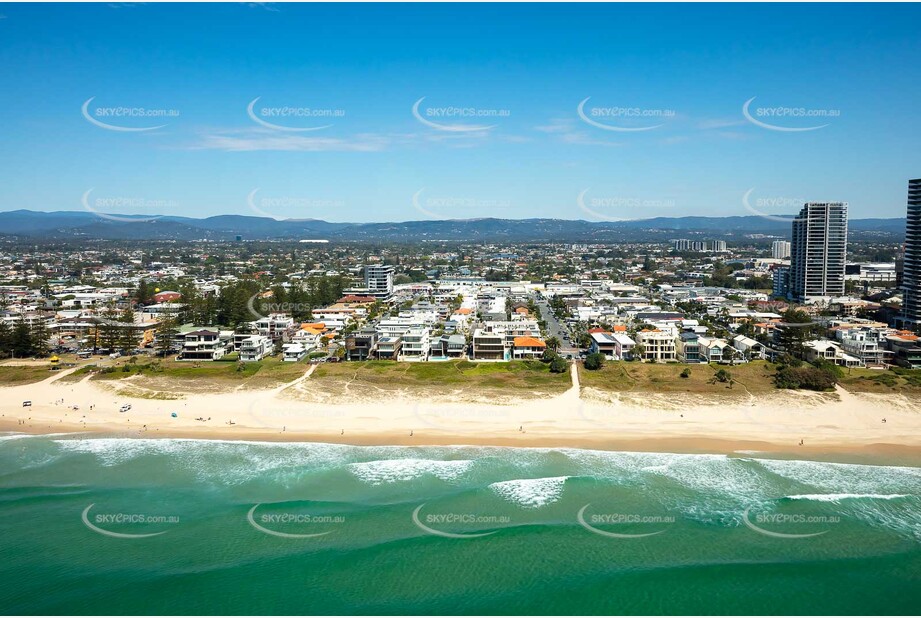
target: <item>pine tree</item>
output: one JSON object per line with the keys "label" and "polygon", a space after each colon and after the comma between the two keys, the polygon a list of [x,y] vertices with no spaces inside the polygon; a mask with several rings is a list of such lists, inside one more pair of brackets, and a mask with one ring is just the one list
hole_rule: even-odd
{"label": "pine tree", "polygon": [[50,348],[49,342],[50,336],[45,322],[42,316],[37,316],[33,321],[30,330],[31,354],[37,356],[42,357],[47,356]]}
{"label": "pine tree", "polygon": [[10,349],[13,356],[19,358],[23,358],[29,356],[32,352],[32,343],[30,330],[24,319],[20,317],[12,332]]}
{"label": "pine tree", "polygon": [[112,352],[118,347],[122,330],[117,323],[119,316],[118,312],[111,303],[101,314],[102,321],[98,325],[99,341],[99,346]]}
{"label": "pine tree", "polygon": [[12,330],[9,325],[5,320],[0,319],[0,358],[5,358],[10,356],[12,348]]}
{"label": "pine tree", "polygon": [[167,310],[163,313],[159,324],[157,328],[156,339],[156,348],[159,354],[165,356],[170,354],[177,334],[177,328],[176,315],[171,303],[167,303]]}

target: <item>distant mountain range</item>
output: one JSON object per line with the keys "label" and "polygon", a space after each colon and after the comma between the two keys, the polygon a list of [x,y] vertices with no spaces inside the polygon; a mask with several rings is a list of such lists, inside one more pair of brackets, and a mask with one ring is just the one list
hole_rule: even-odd
{"label": "distant mountain range", "polygon": [[[278,220],[271,218],[240,215],[225,215],[202,218],[169,216],[149,217],[126,215],[102,215],[81,211],[44,212],[17,210],[0,213],[0,235],[64,240],[73,239],[149,240],[234,240],[238,235],[247,240],[280,240],[327,239],[331,241],[394,242],[446,241],[587,242],[613,242],[659,241],[684,236],[699,239],[738,239],[747,234],[790,236],[790,223],[779,219],[755,216],[707,217],[696,216],[622,221],[593,221],[539,218],[521,220],[490,218],[458,220],[428,220],[385,223],[333,223],[320,220]],[[848,226],[853,236],[897,240],[905,236],[905,218],[887,219],[851,219]]]}

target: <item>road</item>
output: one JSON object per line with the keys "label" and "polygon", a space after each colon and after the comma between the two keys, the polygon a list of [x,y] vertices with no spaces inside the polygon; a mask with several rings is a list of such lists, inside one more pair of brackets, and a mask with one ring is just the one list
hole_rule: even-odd
{"label": "road", "polygon": [[571,334],[567,326],[559,322],[555,316],[546,299],[542,297],[537,297],[535,301],[541,313],[541,317],[545,320],[546,324],[548,337],[553,336],[557,337],[561,343],[560,353],[564,356],[569,355],[578,356],[580,350],[571,343],[567,343],[565,338]]}

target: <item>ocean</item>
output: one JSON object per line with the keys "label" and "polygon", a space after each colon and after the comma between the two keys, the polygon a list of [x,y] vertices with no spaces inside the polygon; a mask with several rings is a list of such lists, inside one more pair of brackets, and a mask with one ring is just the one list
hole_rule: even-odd
{"label": "ocean", "polygon": [[6,614],[916,614],[921,608],[921,469],[898,461],[841,463],[796,460],[758,452],[717,455],[610,452],[561,448],[439,447],[365,447],[308,443],[278,443],[2,434],[0,442],[0,608]]}

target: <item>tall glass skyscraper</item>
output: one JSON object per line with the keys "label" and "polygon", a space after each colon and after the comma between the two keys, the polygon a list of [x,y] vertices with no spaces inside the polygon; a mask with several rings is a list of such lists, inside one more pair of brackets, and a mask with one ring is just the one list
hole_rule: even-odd
{"label": "tall glass skyscraper", "polygon": [[847,202],[811,202],[805,204],[792,226],[790,285],[790,295],[794,300],[805,302],[844,295],[847,242]]}
{"label": "tall glass skyscraper", "polygon": [[903,317],[906,326],[918,330],[921,326],[921,179],[909,180],[905,248],[902,275]]}

